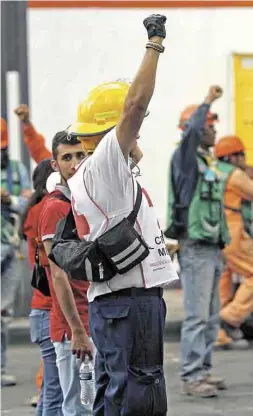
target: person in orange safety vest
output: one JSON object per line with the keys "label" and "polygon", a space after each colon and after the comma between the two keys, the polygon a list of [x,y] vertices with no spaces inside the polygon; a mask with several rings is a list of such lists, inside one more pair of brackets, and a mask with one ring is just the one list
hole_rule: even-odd
{"label": "person in orange safety vest", "polygon": [[[220,139],[216,144],[214,148],[215,155],[219,161],[218,168],[224,173],[229,174],[224,195],[224,209],[226,221],[231,240],[230,244],[226,246],[223,252],[225,260],[225,267],[220,282],[220,292],[221,310],[220,314],[221,322],[221,327],[218,336],[216,347],[227,349],[243,349],[248,347],[248,341],[244,339],[240,326],[253,310],[253,207],[252,203],[253,199],[253,181],[248,174],[245,159],[245,148],[241,140],[236,136],[227,136]],[[244,278],[235,294],[232,274],[239,275]]]}

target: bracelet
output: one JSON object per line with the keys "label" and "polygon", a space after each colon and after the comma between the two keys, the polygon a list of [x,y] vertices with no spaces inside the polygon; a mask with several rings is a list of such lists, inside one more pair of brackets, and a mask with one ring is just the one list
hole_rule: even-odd
{"label": "bracelet", "polygon": [[155,42],[149,41],[148,43],[147,41],[146,48],[151,48],[159,52],[159,53],[163,53],[165,49],[166,48],[162,45],[159,45],[161,44]]}

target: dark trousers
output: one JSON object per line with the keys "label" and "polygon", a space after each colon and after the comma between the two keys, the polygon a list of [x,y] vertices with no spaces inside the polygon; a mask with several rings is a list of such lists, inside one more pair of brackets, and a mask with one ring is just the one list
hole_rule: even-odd
{"label": "dark trousers", "polygon": [[167,411],[166,389],[163,371],[163,334],[166,312],[166,308],[161,289],[156,288],[148,289],[139,289],[131,288],[98,297],[89,305],[90,331],[97,350],[95,371],[97,392],[92,413],[97,416],[165,416]]}

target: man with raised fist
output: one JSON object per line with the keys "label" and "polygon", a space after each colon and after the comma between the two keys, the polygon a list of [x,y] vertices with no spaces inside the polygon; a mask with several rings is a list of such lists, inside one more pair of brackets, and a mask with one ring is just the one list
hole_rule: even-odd
{"label": "man with raised fist", "polygon": [[[128,415],[166,415],[167,407],[165,381],[163,371],[163,330],[165,321],[166,307],[163,298],[163,287],[178,278],[166,249],[151,201],[146,192],[141,192],[141,199],[135,224],[135,229],[148,244],[150,251],[146,258],[129,270],[122,274],[117,273],[109,280],[91,284],[88,291],[90,330],[97,350],[95,374],[97,391],[93,411],[93,415],[117,416],[121,414]],[[78,137],[87,156],[74,175],[68,182],[72,197],[73,209],[79,238],[93,241],[112,228],[129,215],[135,205],[138,186],[129,166],[129,155],[139,136],[138,134],[154,91],[158,59],[164,50],[163,41],[166,35],[165,27],[166,17],[159,15],[151,15],[143,21],[148,34],[145,54],[136,76],[131,84],[121,81],[102,84],[93,89],[78,108],[77,121],[69,128],[69,134]],[[137,246],[132,252],[120,254],[128,256],[126,262],[131,262],[139,255]],[[82,341],[80,330],[79,344],[85,350],[85,339]],[[65,312],[71,320],[71,310]]]}
{"label": "man with raised fist", "polygon": [[218,117],[210,111],[210,107],[214,101],[220,98],[223,90],[218,86],[211,86],[203,103],[199,106],[192,105],[186,108],[181,115],[179,125],[183,132],[182,139],[172,158],[171,163],[169,182],[169,195],[166,237],[177,239],[179,243],[179,251],[180,275],[183,289],[185,318],[183,323],[181,335],[181,377],[183,385],[183,393],[197,397],[215,397],[218,390],[225,389],[224,379],[212,376],[212,351],[219,327],[219,282],[221,271],[221,248],[226,244],[226,230],[223,219],[223,201],[225,178],[217,168],[217,163],[210,150],[214,146],[216,134],[214,124]]}

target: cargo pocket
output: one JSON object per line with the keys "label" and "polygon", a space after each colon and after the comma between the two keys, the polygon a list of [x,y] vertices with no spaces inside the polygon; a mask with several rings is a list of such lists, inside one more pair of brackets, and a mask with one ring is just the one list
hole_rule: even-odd
{"label": "cargo pocket", "polygon": [[112,305],[100,305],[99,307],[99,311],[102,317],[105,319],[109,320],[109,323],[113,323],[114,318],[115,320],[128,317],[129,313],[130,307],[129,305],[116,305],[110,304]]}
{"label": "cargo pocket", "polygon": [[99,313],[102,318],[103,336],[105,337],[104,342],[108,342],[110,346],[109,349],[113,348],[114,349],[121,348],[126,349],[128,345],[130,346],[129,340],[131,331],[131,326],[128,318],[130,311],[130,305],[111,304],[113,305],[100,305],[98,309]]}
{"label": "cargo pocket", "polygon": [[[116,414],[115,409],[117,409],[117,415],[121,414],[127,383],[127,367],[130,355],[132,349],[130,317],[130,306],[117,300],[114,304],[112,299],[111,305],[106,302],[97,302],[97,309],[92,313],[96,312],[96,318],[92,327],[93,340],[97,348],[103,352],[103,365],[109,380],[106,389],[103,393],[108,403],[108,407],[107,411],[108,415],[112,415]],[[97,373],[97,378],[101,377]],[[106,378],[102,383],[106,382]]]}
{"label": "cargo pocket", "polygon": [[131,367],[128,368],[128,380],[127,385],[126,398],[123,415],[121,416],[165,416],[167,411],[167,405],[166,390],[163,370],[161,366],[154,367],[143,367],[145,368]]}

